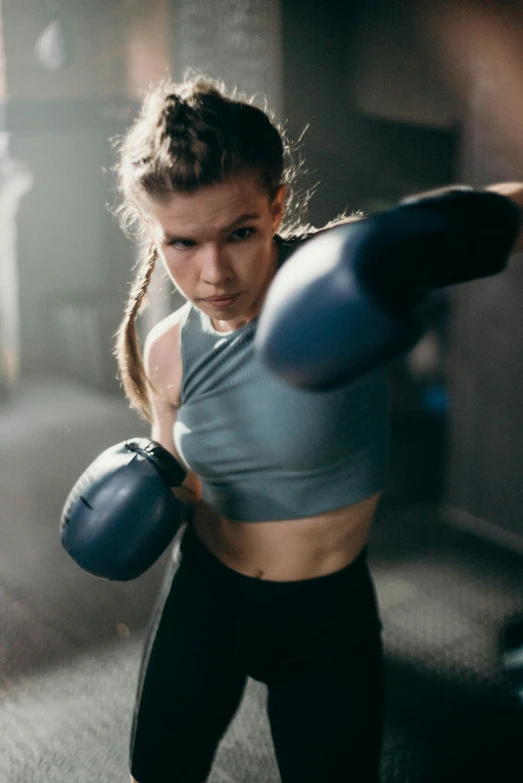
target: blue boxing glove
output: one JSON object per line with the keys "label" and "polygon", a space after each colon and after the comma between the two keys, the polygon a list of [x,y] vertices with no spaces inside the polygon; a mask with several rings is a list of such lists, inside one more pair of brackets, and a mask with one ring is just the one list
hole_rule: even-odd
{"label": "blue boxing glove", "polygon": [[186,516],[186,506],[174,496],[171,488],[182,485],[186,472],[175,458],[159,444],[144,437],[127,440],[104,451],[87,469],[78,480],[68,496],[61,516],[61,540],[66,551],[79,566],[93,575],[111,580],[124,581],[136,578],[153,565],[169,544]]}
{"label": "blue boxing glove", "polygon": [[279,271],[269,289],[259,321],[255,344],[260,357],[269,369],[291,384],[307,389],[328,389],[350,382],[390,361],[410,349],[422,334],[423,325],[415,309],[429,290],[492,275],[503,270],[521,226],[521,212],[511,200],[497,193],[456,188],[441,193],[409,199],[393,209],[324,231],[303,243]]}
{"label": "blue boxing glove", "polygon": [[386,297],[379,296],[364,283],[374,227],[370,218],[330,229],[307,241],[289,258],[278,272],[269,289],[258,323],[255,344],[259,357],[268,369],[292,385],[311,390],[329,389],[353,381],[411,348],[422,334],[422,323],[415,311],[401,302],[388,302]]}

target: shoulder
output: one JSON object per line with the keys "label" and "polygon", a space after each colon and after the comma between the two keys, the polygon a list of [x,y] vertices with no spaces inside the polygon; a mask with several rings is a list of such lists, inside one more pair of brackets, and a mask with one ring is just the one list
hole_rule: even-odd
{"label": "shoulder", "polygon": [[149,332],[145,340],[144,349],[144,356],[145,362],[160,358],[165,354],[171,355],[172,349],[179,345],[180,329],[187,315],[189,302],[157,323]]}
{"label": "shoulder", "polygon": [[178,392],[181,381],[181,363],[180,330],[190,308],[190,303],[188,303],[157,323],[148,333],[144,345],[144,366],[149,381],[160,391],[164,391],[170,397],[174,396],[171,404],[177,404]]}
{"label": "shoulder", "polygon": [[281,248],[290,250],[291,252],[305,242],[333,228],[366,219],[367,215],[361,211],[350,214],[343,213],[338,216],[321,227],[317,227],[310,224],[304,224],[293,227],[292,230],[283,233],[278,238]]}

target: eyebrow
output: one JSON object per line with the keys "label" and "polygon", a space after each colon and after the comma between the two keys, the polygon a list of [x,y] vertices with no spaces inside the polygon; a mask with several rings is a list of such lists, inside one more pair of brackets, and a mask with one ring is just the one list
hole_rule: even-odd
{"label": "eyebrow", "polygon": [[[256,213],[244,213],[236,219],[229,225],[221,229],[221,233],[228,233],[238,226],[246,222],[256,220],[260,218],[260,214]],[[163,238],[163,242],[172,242],[182,240],[192,240],[192,238],[188,236],[176,235],[165,231]]]}

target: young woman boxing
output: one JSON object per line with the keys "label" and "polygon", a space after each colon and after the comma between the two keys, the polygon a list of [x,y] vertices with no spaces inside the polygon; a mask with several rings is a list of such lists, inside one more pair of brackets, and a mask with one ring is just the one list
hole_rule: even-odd
{"label": "young woman boxing", "polygon": [[[218,745],[237,709],[249,676],[268,685],[267,710],[282,783],[377,783],[384,714],[381,626],[367,559],[367,539],[386,478],[387,410],[386,361],[416,338],[416,325],[405,315],[426,289],[499,271],[519,232],[518,185],[503,196],[462,191],[422,198],[365,225],[348,221],[314,238],[315,229],[283,229],[289,175],[284,138],[264,112],[201,78],[181,84],[163,83],[148,96],[140,116],[121,145],[118,169],[125,220],[139,224],[144,239],[140,265],[118,337],[118,361],[129,402],[152,423],[151,437],[160,447],[134,442],[117,452],[125,464],[117,481],[130,485],[129,469],[141,474],[150,462],[168,481],[185,511],[164,504],[160,513],[148,483],[145,505],[126,499],[124,520],[119,511],[117,533],[104,537],[105,562],[99,566],[98,527],[88,543],[81,535],[74,555],[87,569],[110,578],[132,578],[159,554],[128,567],[124,557],[141,552],[145,530],[168,526],[173,517],[189,519],[160,596],[146,644],[135,709],[131,754],[131,779],[138,783],[205,783]],[[146,338],[142,362],[135,325],[156,262],[161,264],[187,303],[155,326]],[[459,244],[466,269],[456,272],[455,254],[442,259],[429,252],[436,240],[447,250],[478,230],[473,243]],[[490,216],[494,250],[479,255],[485,210]],[[68,515],[65,534],[87,529]],[[416,254],[425,247],[428,260],[419,274]],[[168,455],[183,465],[181,473],[166,465]],[[256,333],[266,298],[270,305],[262,315],[263,336]],[[292,386],[267,370],[269,364],[291,382]],[[116,454],[111,452],[107,470],[114,471]],[[109,563],[118,548],[119,569]],[[156,516],[149,529],[148,503]],[[78,508],[96,507],[92,498]]]}

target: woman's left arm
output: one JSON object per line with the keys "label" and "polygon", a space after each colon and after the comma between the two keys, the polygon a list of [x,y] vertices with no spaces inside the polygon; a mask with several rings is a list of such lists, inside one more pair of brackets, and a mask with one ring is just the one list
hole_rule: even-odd
{"label": "woman's left arm", "polygon": [[[489,186],[484,190],[495,192],[508,198],[516,204],[523,213],[523,183],[519,182],[504,182]],[[516,253],[523,252],[523,223],[519,234],[512,248],[512,253]]]}

